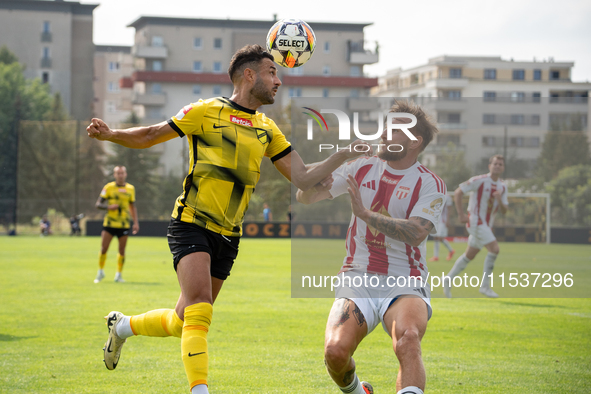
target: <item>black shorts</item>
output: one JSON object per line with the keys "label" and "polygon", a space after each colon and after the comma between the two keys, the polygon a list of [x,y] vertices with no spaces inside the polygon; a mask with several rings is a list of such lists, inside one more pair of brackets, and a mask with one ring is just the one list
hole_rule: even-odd
{"label": "black shorts", "polygon": [[180,260],[186,255],[197,252],[205,252],[209,254],[211,258],[211,276],[219,279],[224,280],[228,277],[238,253],[238,248],[240,237],[224,236],[206,229],[194,224],[187,223],[174,219],[172,219],[169,225],[167,234],[169,247],[173,256],[174,267],[175,271]]}
{"label": "black shorts", "polygon": [[128,228],[119,228],[107,227],[103,227],[103,230],[107,232],[113,236],[117,236],[119,238],[126,236],[130,235],[129,234],[130,229]]}

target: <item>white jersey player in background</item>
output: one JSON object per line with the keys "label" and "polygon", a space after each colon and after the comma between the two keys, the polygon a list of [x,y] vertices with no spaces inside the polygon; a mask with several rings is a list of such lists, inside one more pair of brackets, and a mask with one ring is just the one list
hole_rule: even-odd
{"label": "white jersey player in background", "polygon": [[455,253],[455,251],[450,244],[446,239],[448,235],[448,231],[449,207],[453,205],[453,201],[452,197],[448,195],[445,200],[440,218],[440,223],[438,232],[433,236],[434,242],[434,256],[427,261],[431,262],[435,262],[439,261],[439,253],[440,241],[447,248],[448,252],[446,259],[448,262],[452,258]]}
{"label": "white jersey player in background", "polygon": [[[377,157],[361,158],[342,166],[331,174],[334,181],[330,190],[297,192],[298,201],[307,204],[349,193],[353,212],[346,241],[347,254],[339,275],[345,279],[367,277],[370,285],[353,285],[360,282],[342,280],[346,286],[337,288],[335,300],[328,319],[325,335],[325,364],[329,374],[342,392],[358,394],[373,393],[373,388],[366,382],[360,382],[355,373],[355,363],[352,357],[358,345],[380,322],[392,339],[393,347],[400,364],[396,385],[397,393],[422,394],[426,384],[426,375],[421,356],[421,341],[432,313],[429,286],[421,287],[421,282],[427,284],[426,239],[429,233],[435,233],[446,194],[446,188],[443,181],[417,161],[418,156],[432,139],[437,129],[419,106],[399,101],[390,112],[409,113],[417,117],[417,125],[409,129],[418,141],[411,141],[401,130],[393,131],[391,140],[387,140],[386,131],[382,136],[382,144],[401,144],[404,150],[397,152],[380,151]],[[408,118],[393,118],[393,123],[408,123]],[[405,280],[395,282],[398,277]]]}
{"label": "white jersey player in background", "polygon": [[[495,298],[499,296],[490,287],[489,275],[492,273],[496,259],[499,253],[499,245],[492,231],[495,213],[500,209],[501,213],[506,213],[508,206],[507,187],[500,177],[505,167],[503,155],[494,155],[489,160],[489,173],[471,178],[460,185],[454,194],[455,205],[461,222],[466,224],[469,234],[468,247],[465,253],[458,258],[451,270],[447,275],[452,279],[465,269],[468,263],[473,260],[482,248],[486,247],[488,253],[484,261],[483,278],[480,289],[481,294]],[[467,215],[462,206],[462,199],[465,193],[470,193]],[[451,299],[450,281],[444,280],[444,294]]]}

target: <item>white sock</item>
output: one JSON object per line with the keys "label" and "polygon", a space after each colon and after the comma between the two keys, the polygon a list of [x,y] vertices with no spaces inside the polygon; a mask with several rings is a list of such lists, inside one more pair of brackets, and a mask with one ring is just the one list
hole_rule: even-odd
{"label": "white sock", "polygon": [[397,394],[424,394],[422,390],[419,388],[415,386],[409,386],[400,390]]}
{"label": "white sock", "polygon": [[434,257],[438,257],[439,255],[439,241],[435,241],[434,244]]}
{"label": "white sock", "polygon": [[118,323],[115,328],[117,334],[120,338],[125,339],[134,336],[130,323],[130,317],[128,316],[124,316]]}
{"label": "white sock", "polygon": [[444,243],[442,244],[447,248],[449,252],[452,252],[453,250],[451,246],[447,240],[445,239],[444,239],[440,242]]}
{"label": "white sock", "polygon": [[498,255],[493,253],[489,252],[486,257],[484,262],[483,277],[483,281],[481,286],[482,288],[486,288],[490,287],[490,279],[488,275],[489,275],[493,272],[495,262]]}
{"label": "white sock", "polygon": [[343,393],[352,394],[365,394],[365,393],[361,384],[356,374],[355,374],[354,378],[352,382],[352,383],[345,387],[339,387],[340,389]]}
{"label": "white sock", "polygon": [[209,394],[208,388],[207,385],[203,384],[199,384],[199,385],[194,386],[191,391],[191,394]]}
{"label": "white sock", "polygon": [[468,264],[471,260],[467,259],[467,257],[463,253],[456,261],[450,272],[446,275],[453,279],[456,276],[465,269]]}

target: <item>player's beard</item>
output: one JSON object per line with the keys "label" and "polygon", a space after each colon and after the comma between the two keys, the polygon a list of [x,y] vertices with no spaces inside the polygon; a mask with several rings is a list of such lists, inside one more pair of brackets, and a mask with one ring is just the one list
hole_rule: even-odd
{"label": "player's beard", "polygon": [[265,85],[262,79],[257,76],[256,82],[250,92],[251,95],[261,102],[262,105],[273,104],[275,100],[273,94],[273,90],[269,90]]}
{"label": "player's beard", "polygon": [[[408,152],[407,147],[402,144],[400,145],[404,148],[400,151],[394,152],[388,151],[386,147],[378,153],[378,157],[383,160],[388,161],[397,161],[401,160],[406,157],[406,156]],[[385,145],[387,146],[388,144]]]}

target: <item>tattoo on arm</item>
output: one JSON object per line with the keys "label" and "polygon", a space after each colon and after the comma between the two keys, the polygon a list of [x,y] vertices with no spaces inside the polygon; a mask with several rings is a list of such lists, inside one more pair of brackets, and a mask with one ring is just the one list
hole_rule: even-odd
{"label": "tattoo on arm", "polygon": [[355,310],[354,308],[353,313],[356,319],[357,323],[360,327],[365,323],[365,319],[362,313],[357,305],[355,305]]}
{"label": "tattoo on arm", "polygon": [[367,221],[368,224],[389,237],[410,244],[412,244],[422,238],[424,233],[420,230],[426,230],[428,234],[433,228],[432,222],[423,218],[417,217],[413,217],[409,219],[397,219],[385,216],[377,212],[371,212]]}
{"label": "tattoo on arm", "polygon": [[96,206],[98,209],[102,209],[104,210],[108,209],[108,201],[105,199],[101,197],[97,203]]}

